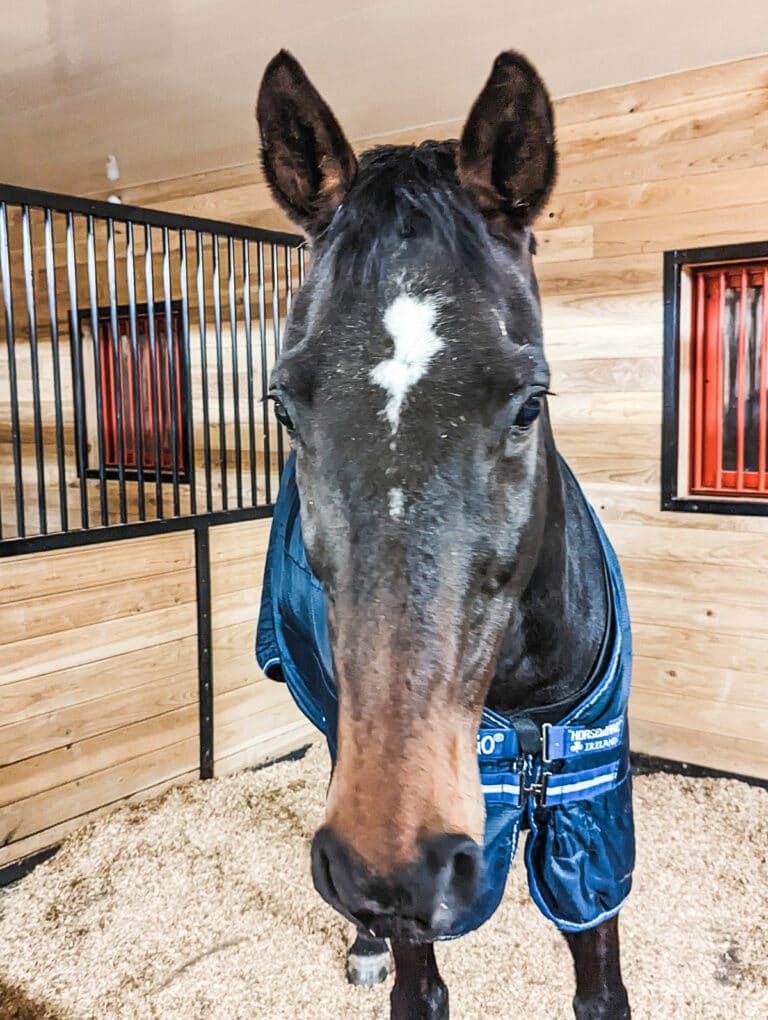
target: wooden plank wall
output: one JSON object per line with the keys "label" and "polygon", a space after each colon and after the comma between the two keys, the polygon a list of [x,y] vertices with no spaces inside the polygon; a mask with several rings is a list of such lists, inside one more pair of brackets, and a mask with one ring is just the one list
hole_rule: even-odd
{"label": "wooden plank wall", "polygon": [[727,770],[768,777],[768,561],[765,553],[768,519],[660,512],[660,433],[662,390],[662,252],[667,249],[768,239],[768,58],[764,57],[569,99],[557,105],[562,167],[559,185],[541,221],[545,264],[540,268],[548,349],[553,369],[553,415],[559,443],[596,506],[619,553],[628,589],[635,641],[632,736],[636,749]]}
{"label": "wooden plank wall", "polygon": [[[539,243],[537,266],[543,297],[547,344],[554,375],[552,409],[558,440],[601,513],[624,565],[635,629],[635,681],[632,708],[633,744],[640,750],[764,777],[768,775],[768,566],[765,550],[768,521],[758,518],[663,513],[659,512],[662,342],[662,252],[668,248],[768,239],[768,57],[764,56],[563,99],[555,103],[561,167],[558,186],[536,229]],[[122,194],[125,201],[283,229],[287,222],[271,202],[257,162],[248,165],[132,189]],[[457,135],[460,121],[359,143],[404,142]]]}
{"label": "wooden plank wall", "polygon": [[63,835],[106,806],[196,775],[199,755],[196,665],[197,661],[194,550],[191,532],[7,559],[0,562],[0,866],[59,841]]}
{"label": "wooden plank wall", "polygon": [[[198,777],[199,755],[197,625],[193,534],[173,534],[0,560],[0,836],[0,867],[41,850],[116,803],[158,793],[169,785]],[[310,729],[283,687],[265,679],[254,662],[254,642],[269,521],[220,526],[211,531],[213,658],[215,699],[215,775],[221,775],[289,751],[308,739]]]}
{"label": "wooden plank wall", "polygon": [[223,525],[211,529],[212,614],[214,679],[215,775],[224,775],[286,752],[316,737],[316,732],[299,712],[283,685],[266,679],[256,664],[254,650],[264,564],[271,522],[267,520]]}

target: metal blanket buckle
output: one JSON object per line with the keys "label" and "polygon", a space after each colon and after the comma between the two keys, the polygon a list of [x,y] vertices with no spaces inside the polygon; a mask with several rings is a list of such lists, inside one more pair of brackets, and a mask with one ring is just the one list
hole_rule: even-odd
{"label": "metal blanket buckle", "polygon": [[526,759],[518,758],[515,763],[514,770],[519,776],[520,782],[517,806],[522,808],[527,798],[531,797],[538,807],[545,806],[549,779],[552,773],[548,771],[543,771],[538,779],[529,783],[526,768]]}
{"label": "metal blanket buckle", "polygon": [[531,796],[538,807],[546,806],[548,783],[550,777],[552,773],[544,770],[538,780],[525,787],[521,781],[521,794],[524,796]]}

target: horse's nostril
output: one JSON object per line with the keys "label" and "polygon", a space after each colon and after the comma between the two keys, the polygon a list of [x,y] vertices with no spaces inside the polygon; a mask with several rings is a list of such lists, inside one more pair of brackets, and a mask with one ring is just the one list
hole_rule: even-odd
{"label": "horse's nostril", "polygon": [[480,847],[468,837],[454,834],[445,834],[431,839],[425,848],[425,861],[428,870],[434,877],[438,885],[462,899],[468,901],[473,896],[480,873],[482,856]]}
{"label": "horse's nostril", "polygon": [[334,893],[335,891],[330,868],[330,859],[325,849],[320,849],[318,856],[318,861],[322,877],[327,889],[330,893]]}
{"label": "horse's nostril", "polygon": [[473,899],[476,893],[480,877],[482,862],[482,856],[480,848],[470,840],[456,850],[451,861],[451,871],[447,877],[450,889],[459,902],[468,903]]}
{"label": "horse's nostril", "polygon": [[458,851],[453,859],[453,867],[455,876],[460,879],[467,880],[474,878],[477,870],[477,861],[475,856],[466,852]]}
{"label": "horse's nostril", "polygon": [[429,934],[450,932],[452,923],[472,901],[477,893],[482,867],[482,850],[474,841],[464,835],[444,834],[433,836],[422,845],[420,854],[410,863],[396,867],[385,875],[375,874],[330,827],[324,827],[316,833],[312,847],[312,873],[316,889],[329,904],[359,927],[381,937],[399,936],[420,939]]}
{"label": "horse's nostril", "polygon": [[338,857],[338,846],[333,834],[326,830],[320,830],[314,837],[311,854],[312,874],[314,883],[317,890],[324,899],[332,905],[336,905],[338,898],[338,893],[332,872],[332,867],[334,856]]}

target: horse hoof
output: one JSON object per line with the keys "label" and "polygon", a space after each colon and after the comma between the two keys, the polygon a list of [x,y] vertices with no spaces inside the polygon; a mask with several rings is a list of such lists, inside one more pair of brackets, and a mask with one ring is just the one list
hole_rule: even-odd
{"label": "horse hoof", "polygon": [[390,972],[390,958],[389,951],[379,953],[360,955],[350,952],[347,958],[346,972],[349,983],[354,986],[374,986],[384,981]]}

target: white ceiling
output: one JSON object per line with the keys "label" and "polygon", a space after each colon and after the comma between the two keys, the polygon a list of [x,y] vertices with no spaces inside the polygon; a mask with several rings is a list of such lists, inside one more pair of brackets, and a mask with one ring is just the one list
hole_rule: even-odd
{"label": "white ceiling", "polygon": [[642,0],[368,0],[355,4],[345,0],[4,0],[0,40],[0,181],[78,193],[101,191],[107,186],[103,162],[109,152],[118,155],[124,186],[250,162],[256,157],[256,134],[251,115],[261,73],[268,59],[283,45],[293,51],[338,114],[350,138],[358,139],[463,116],[501,48],[522,49],[538,66],[556,97],[752,55],[768,50],[768,2],[764,0]]}

